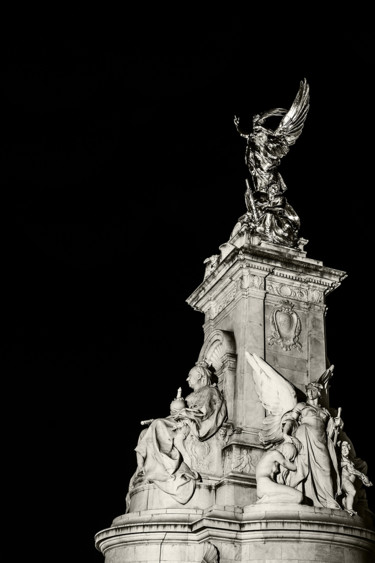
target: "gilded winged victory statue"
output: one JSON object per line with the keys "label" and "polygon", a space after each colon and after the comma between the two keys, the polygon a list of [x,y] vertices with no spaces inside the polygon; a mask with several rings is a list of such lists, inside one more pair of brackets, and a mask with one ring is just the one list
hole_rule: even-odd
{"label": "gilded winged victory statue", "polygon": [[[304,126],[309,108],[309,86],[304,78],[300,83],[298,92],[289,110],[282,108],[275,108],[254,116],[252,120],[252,129],[251,133],[245,133],[240,126],[240,119],[235,116],[234,121],[238,133],[247,140],[245,155],[245,161],[250,174],[254,190],[252,190],[248,181],[245,196],[247,213],[239,219],[240,224],[260,236],[261,239],[274,243],[294,247],[298,246],[298,231],[300,227],[299,217],[283,195],[287,188],[283,178],[278,170],[282,158],[288,153],[290,148],[297,140],[301,134]],[[266,120],[272,117],[282,117],[279,124],[274,130],[266,126]]]}

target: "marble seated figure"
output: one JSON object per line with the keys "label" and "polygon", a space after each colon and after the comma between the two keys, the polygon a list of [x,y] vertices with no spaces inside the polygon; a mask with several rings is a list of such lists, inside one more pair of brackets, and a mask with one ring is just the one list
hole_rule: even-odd
{"label": "marble seated figure", "polygon": [[186,439],[190,436],[201,442],[209,440],[221,427],[227,416],[226,404],[223,396],[216,386],[211,383],[212,372],[205,361],[199,362],[190,370],[187,380],[189,386],[193,391],[184,399],[180,396],[180,389],[177,397],[171,404],[170,414],[164,418],[160,418],[146,421],[150,425],[141,432],[137,445],[135,449],[137,458],[137,469],[130,482],[127,504],[129,504],[129,494],[132,489],[140,485],[152,483],[181,504],[186,504],[194,493],[197,481],[201,478],[199,473],[195,468],[186,445]]}

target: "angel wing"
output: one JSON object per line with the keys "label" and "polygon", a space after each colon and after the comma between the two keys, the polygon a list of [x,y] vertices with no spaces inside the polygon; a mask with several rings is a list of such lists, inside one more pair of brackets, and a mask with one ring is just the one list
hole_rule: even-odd
{"label": "angel wing", "polygon": [[297,402],[297,395],[294,386],[265,361],[255,354],[251,354],[245,351],[245,355],[248,362],[253,369],[253,377],[256,391],[263,406],[269,413],[263,421],[263,428],[259,434],[260,441],[264,444],[274,443],[282,440],[281,422],[281,418],[284,413],[293,409]]}
{"label": "angel wing", "polygon": [[302,132],[309,108],[310,97],[309,96],[309,86],[305,78],[304,80],[300,82],[300,87],[292,105],[283,118],[275,131],[275,135],[283,137],[289,146],[294,144]]}
{"label": "angel wing", "polygon": [[329,368],[325,370],[321,376],[316,381],[316,383],[320,383],[323,387],[323,388],[327,393],[329,386],[329,382],[331,378],[333,375],[334,365],[332,364]]}

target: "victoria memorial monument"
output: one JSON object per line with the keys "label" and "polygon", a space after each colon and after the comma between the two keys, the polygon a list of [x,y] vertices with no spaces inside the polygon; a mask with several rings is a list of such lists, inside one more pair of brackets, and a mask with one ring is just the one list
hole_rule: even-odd
{"label": "victoria memorial monument", "polygon": [[[179,562],[183,563],[288,562],[312,562],[369,563],[375,561],[375,539],[374,516],[367,502],[366,491],[375,472],[357,453],[339,406],[330,404],[329,393],[334,366],[327,363],[325,331],[326,299],[339,286],[347,274],[308,257],[304,247],[308,241],[300,237],[300,218],[286,198],[287,186],[278,168],[303,131],[310,104],[309,84],[303,79],[290,109],[275,108],[253,116],[250,131],[243,128],[239,118],[234,117],[234,126],[244,140],[247,171],[244,214],[236,221],[228,240],[218,247],[218,253],[206,259],[204,279],[187,300],[189,305],[204,315],[204,342],[186,379],[192,392],[182,398],[181,388],[171,391],[170,411],[155,419],[143,420],[137,444],[128,444],[135,449],[133,475],[128,486],[124,514],[116,517],[109,528],[96,533],[95,542],[108,563]],[[270,118],[277,119],[276,129],[269,126]]]}

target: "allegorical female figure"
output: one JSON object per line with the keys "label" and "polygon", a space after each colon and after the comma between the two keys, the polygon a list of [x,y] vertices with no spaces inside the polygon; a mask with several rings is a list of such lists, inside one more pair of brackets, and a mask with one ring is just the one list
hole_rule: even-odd
{"label": "allegorical female figure", "polygon": [[192,432],[198,440],[204,441],[213,436],[223,423],[227,414],[224,398],[218,389],[211,382],[212,373],[205,362],[199,362],[190,370],[187,380],[193,391],[185,400],[180,397],[171,403],[171,412],[169,416],[149,421],[149,427],[142,432],[136,449],[138,466],[132,481],[132,486],[141,481],[153,483],[184,505],[193,495],[199,475],[191,466],[191,461],[184,444],[186,437]]}
{"label": "allegorical female figure", "polygon": [[323,386],[319,383],[313,382],[306,385],[307,402],[300,402],[290,411],[284,414],[282,418],[283,431],[285,440],[292,440],[291,434],[302,446],[295,462],[298,469],[287,474],[284,480],[286,484],[299,490],[303,493],[306,501],[318,507],[335,508],[341,508],[335,498],[340,492],[340,483],[339,470],[335,448],[334,438],[336,433],[343,425],[341,417],[333,418],[327,409],[319,404],[319,400]]}
{"label": "allegorical female figure", "polygon": [[332,376],[333,364],[318,379],[306,385],[306,395],[302,401],[297,401],[297,389],[268,363],[254,353],[244,353],[252,369],[255,388],[261,402],[267,414],[263,421],[259,437],[261,443],[268,447],[289,442],[297,447],[298,453],[294,461],[295,469],[289,470],[285,465],[277,476],[277,483],[285,485],[301,492],[303,496],[303,503],[318,507],[338,509],[342,508],[337,500],[341,495],[341,479],[339,462],[337,456],[337,439],[342,435],[343,422],[340,416],[342,410],[338,409],[337,416],[332,416],[329,410],[320,403],[323,391],[327,397],[328,382]]}
{"label": "allegorical female figure", "polygon": [[[255,115],[252,120],[252,131],[246,134],[240,126],[240,121],[238,117],[234,116],[234,124],[239,134],[247,140],[245,156],[245,161],[250,173],[256,191],[267,192],[272,184],[276,184],[281,193],[287,189],[284,181],[278,170],[281,159],[288,153],[290,148],[301,135],[309,108],[309,86],[305,80],[301,82],[297,94],[290,109],[276,108]],[[268,118],[283,117],[275,130],[264,125]]]}
{"label": "allegorical female figure", "polygon": [[298,241],[298,233],[300,226],[300,220],[293,208],[287,201],[280,191],[277,184],[272,184],[267,193],[257,191],[254,195],[254,201],[257,212],[257,219],[255,222],[255,231],[264,239],[276,244],[290,245],[295,246]]}

